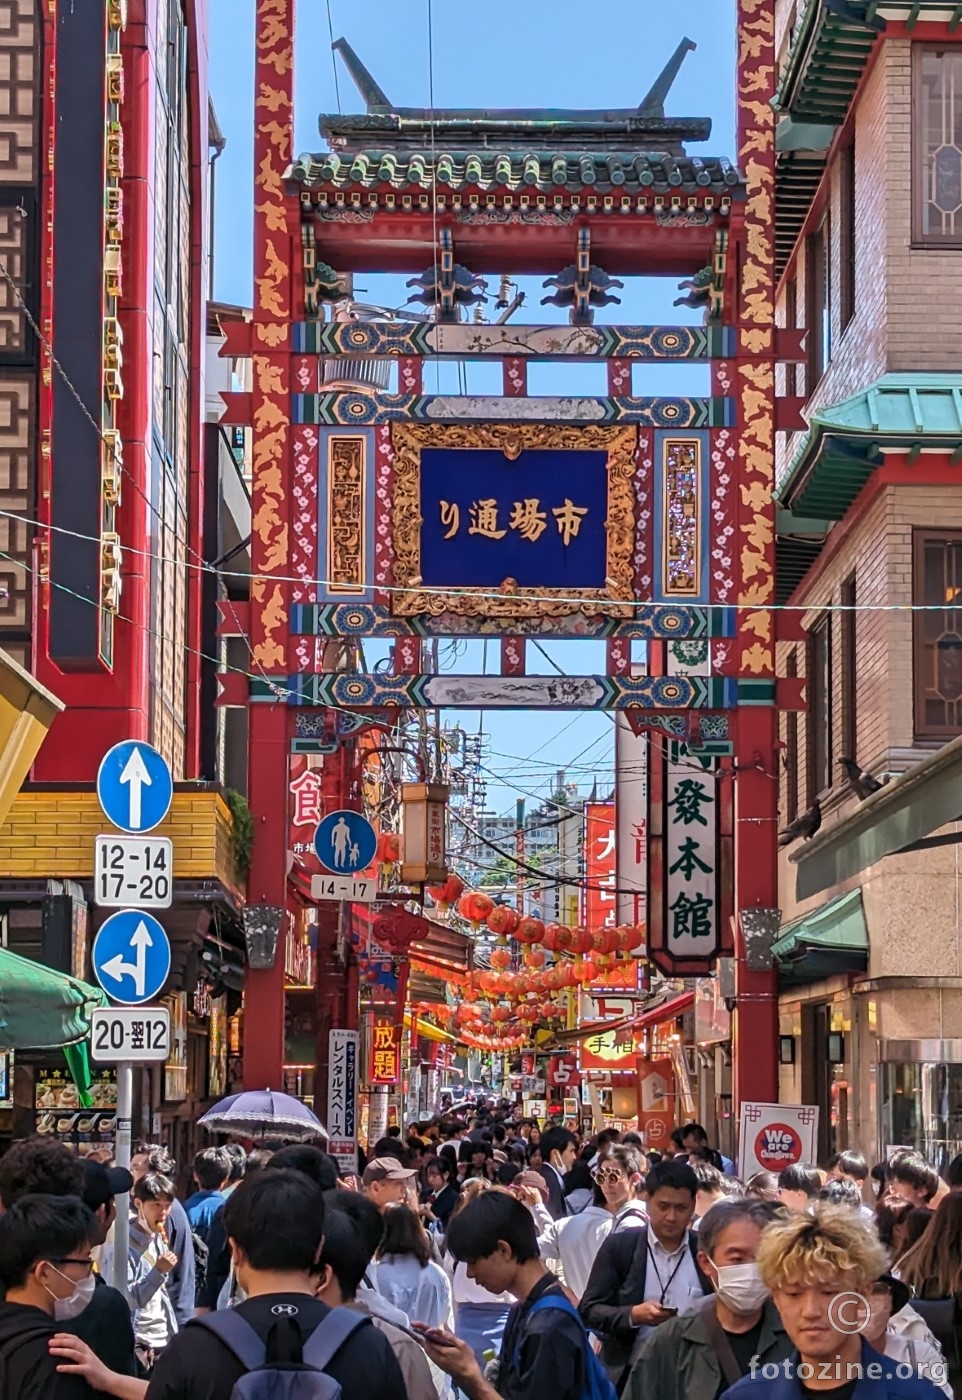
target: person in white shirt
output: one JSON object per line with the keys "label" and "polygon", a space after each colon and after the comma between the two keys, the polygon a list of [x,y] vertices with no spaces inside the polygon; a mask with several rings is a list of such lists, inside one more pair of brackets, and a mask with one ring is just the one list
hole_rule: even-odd
{"label": "person in white shirt", "polygon": [[523,1183],[518,1192],[531,1211],[537,1224],[542,1257],[560,1260],[564,1282],[578,1300],[583,1296],[595,1258],[603,1242],[613,1231],[638,1228],[646,1223],[647,1213],[642,1197],[645,1159],[637,1148],[614,1146],[599,1161],[594,1174],[594,1198],[591,1205],[575,1216],[553,1222],[537,1193]]}
{"label": "person in white shirt", "polygon": [[412,1322],[420,1322],[433,1329],[453,1329],[453,1314],[450,1284],[443,1268],[432,1260],[430,1240],[416,1212],[406,1205],[396,1205],[383,1211],[384,1233],[376,1255],[376,1262],[371,1265],[368,1275],[375,1289],[394,1306],[406,1314]]}
{"label": "person in white shirt", "polygon": [[889,1272],[879,1278],[867,1295],[871,1313],[863,1334],[866,1342],[878,1352],[913,1369],[915,1375],[924,1376],[942,1389],[948,1397],[953,1397],[953,1389],[948,1378],[948,1365],[934,1338],[919,1315],[908,1306],[911,1295],[909,1288]]}
{"label": "person in white shirt", "polygon": [[617,1389],[629,1365],[653,1327],[691,1309],[713,1287],[697,1264],[698,1234],[690,1229],[698,1183],[692,1167],[680,1160],[662,1160],[649,1171],[645,1181],[648,1221],[640,1230],[612,1232],[599,1249],[581,1301],[580,1313],[587,1327],[602,1336],[602,1358]]}

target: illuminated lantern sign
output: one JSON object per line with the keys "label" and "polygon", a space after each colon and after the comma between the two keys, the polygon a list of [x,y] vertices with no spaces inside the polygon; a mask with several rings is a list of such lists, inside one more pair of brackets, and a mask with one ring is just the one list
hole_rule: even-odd
{"label": "illuminated lantern sign", "polygon": [[400,1051],[401,1029],[390,1020],[378,1018],[372,1026],[369,1077],[369,1083],[373,1086],[396,1085],[400,1078]]}

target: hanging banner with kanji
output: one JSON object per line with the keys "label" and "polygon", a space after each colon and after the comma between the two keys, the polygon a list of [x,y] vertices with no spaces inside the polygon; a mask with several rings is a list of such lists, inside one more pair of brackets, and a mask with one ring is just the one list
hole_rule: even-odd
{"label": "hanging banner with kanji", "polygon": [[371,1043],[368,1083],[373,1086],[396,1085],[400,1078],[401,1042],[402,1028],[394,1024],[391,1018],[379,1017],[374,1020],[371,1032]]}
{"label": "hanging banner with kanji", "polygon": [[290,759],[288,791],[289,795],[289,849],[299,870],[307,877],[325,873],[315,854],[313,843],[316,829],[324,814],[322,796],[322,756],[294,754]]}
{"label": "hanging banner with kanji", "polygon": [[600,1028],[580,1042],[580,1070],[597,1070],[634,1069],[636,1058],[633,1027],[624,1023],[635,1011],[637,1005],[633,998],[608,994],[600,989],[593,992],[582,991],[580,998],[580,1020],[582,1024],[611,1023],[622,1023],[617,1029],[608,1030]]}
{"label": "hanging banner with kanji", "polygon": [[720,942],[720,926],[717,894],[718,850],[717,798],[716,780],[710,759],[706,769],[689,755],[678,761],[669,761],[667,765],[664,837],[665,940],[670,957],[683,963],[687,959],[703,959],[717,954]]}
{"label": "hanging banner with kanji", "polygon": [[591,930],[616,926],[616,854],[615,806],[613,802],[597,803],[586,803],[584,843],[586,882],[584,907],[585,911],[584,923]]}
{"label": "hanging banner with kanji", "polygon": [[615,727],[616,803],[616,911],[618,924],[636,925],[645,922],[647,917],[648,845],[648,733],[635,735],[624,714],[617,714]]}

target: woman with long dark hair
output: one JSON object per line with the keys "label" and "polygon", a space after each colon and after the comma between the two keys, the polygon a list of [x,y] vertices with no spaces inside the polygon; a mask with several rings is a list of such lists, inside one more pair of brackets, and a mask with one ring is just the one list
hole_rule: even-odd
{"label": "woman with long dark hair", "polygon": [[450,1283],[443,1268],[433,1261],[430,1239],[416,1212],[405,1205],[396,1205],[383,1212],[384,1233],[371,1270],[371,1280],[378,1293],[410,1318],[431,1328],[454,1328]]}

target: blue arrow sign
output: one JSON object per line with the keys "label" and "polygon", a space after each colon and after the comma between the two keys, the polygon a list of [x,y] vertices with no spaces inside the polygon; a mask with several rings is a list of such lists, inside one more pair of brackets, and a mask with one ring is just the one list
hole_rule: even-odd
{"label": "blue arrow sign", "polygon": [[109,750],[102,761],[97,775],[97,795],[105,816],[115,827],[131,833],[140,833],[152,830],[164,820],[170,809],[173,792],[172,776],[166,761],[156,749],[138,741],[123,741]]}
{"label": "blue arrow sign", "polygon": [[315,853],[322,866],[333,874],[351,875],[366,869],[375,858],[377,847],[377,835],[371,823],[359,813],[351,810],[340,810],[328,814],[317,827],[314,840]]}
{"label": "blue arrow sign", "polygon": [[135,1005],[151,1001],[158,995],[168,978],[171,964],[170,944],[167,933],[157,919],[146,913],[134,910],[123,910],[109,917],[100,928],[94,941],[92,953],[93,972],[98,983],[112,1000],[126,1004]]}

